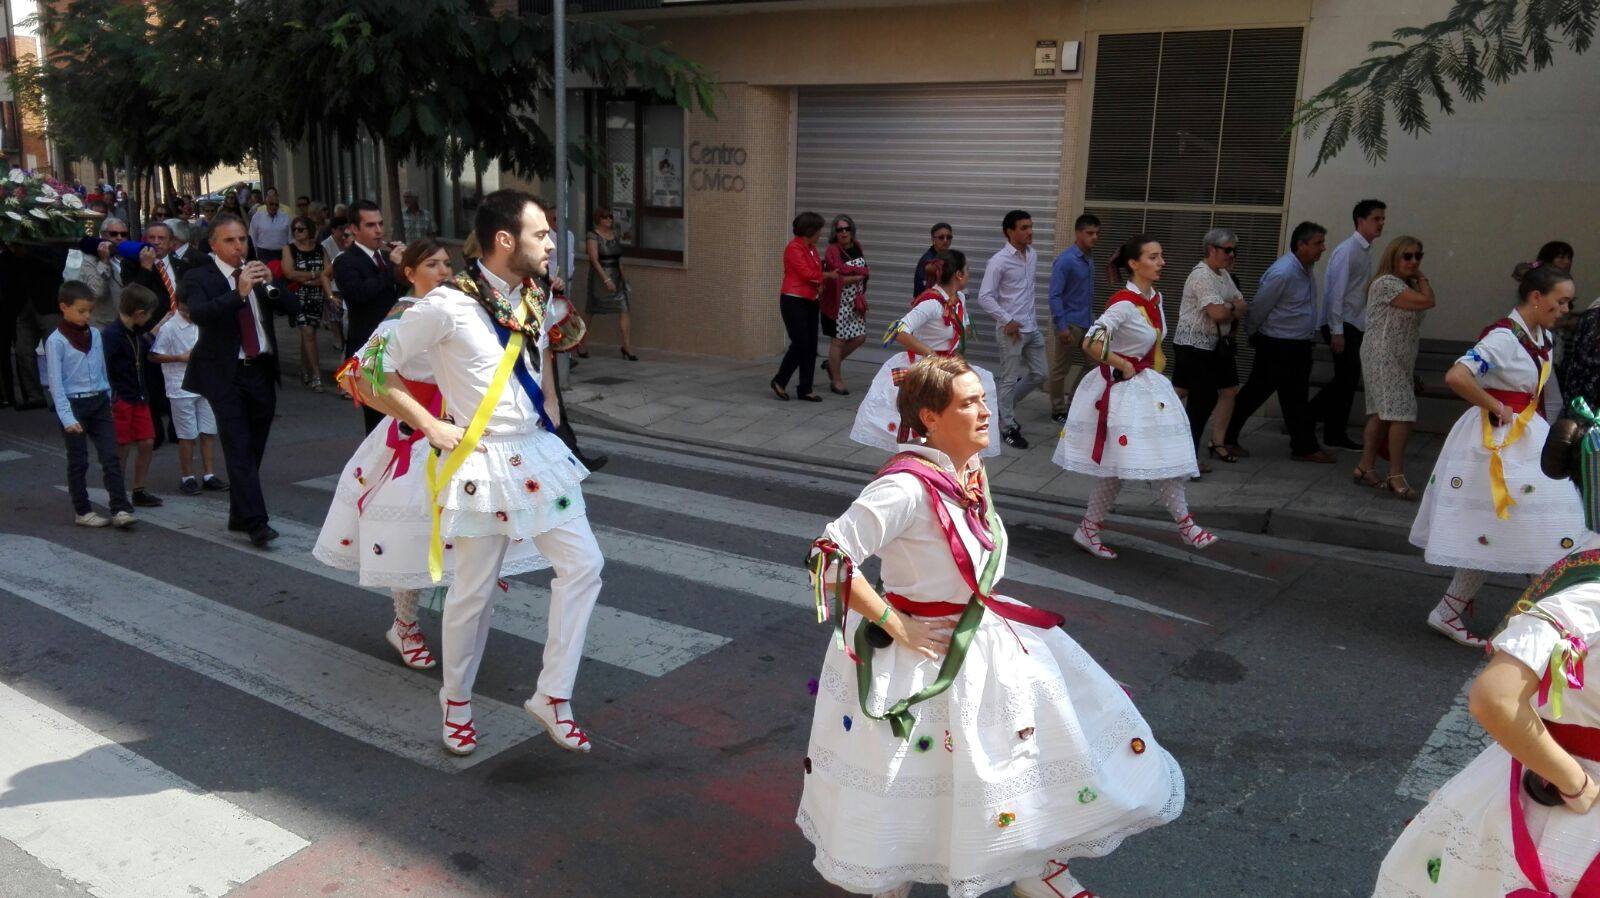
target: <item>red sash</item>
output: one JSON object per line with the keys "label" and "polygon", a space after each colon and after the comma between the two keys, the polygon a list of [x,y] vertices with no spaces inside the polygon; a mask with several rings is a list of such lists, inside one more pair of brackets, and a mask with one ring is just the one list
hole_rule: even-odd
{"label": "red sash", "polygon": [[[1147,352],[1140,358],[1132,360],[1136,375],[1143,370],[1155,367],[1160,348],[1163,332],[1162,321],[1159,309],[1159,295],[1148,300],[1140,294],[1124,289],[1115,294],[1108,302],[1107,309],[1119,302],[1128,302],[1139,306],[1156,332],[1156,336]],[[1113,377],[1113,370],[1109,364],[1102,364],[1097,367],[1107,386],[1100,399],[1096,402],[1097,420],[1092,459],[1097,464],[1101,463],[1109,429],[1109,407],[1112,387],[1120,382]],[[1110,352],[1108,336],[1107,351]]]}
{"label": "red sash", "polygon": [[[1523,807],[1522,783],[1523,765],[1513,757],[1511,769],[1510,796],[1510,817],[1514,854],[1519,867],[1533,887],[1516,889],[1507,894],[1507,898],[1559,898],[1549,887],[1537,849],[1528,830]],[[1546,721],[1545,726],[1557,743],[1573,755],[1591,761],[1600,761],[1600,729]],[[1600,856],[1584,872],[1572,894],[1572,898],[1600,898]]]}
{"label": "red sash", "polygon": [[[959,293],[951,295],[947,298],[941,291],[935,288],[929,288],[913,300],[908,308],[913,308],[925,301],[934,301],[940,303],[943,313],[942,322],[954,331],[955,338],[950,349],[935,353],[947,357],[959,354],[965,339],[965,311]],[[908,349],[907,353],[910,361],[915,362],[920,354]]]}
{"label": "red sash", "polygon": [[[409,434],[402,433],[399,420],[390,419],[385,444],[391,451],[389,461],[372,486],[365,490],[358,499],[358,511],[364,511],[364,506],[370,495],[389,479],[403,477],[408,472],[414,444],[423,437],[422,431],[413,429]],[[439,416],[442,411],[442,395],[436,384],[409,380],[401,377],[409,393],[434,416]]]}
{"label": "red sash", "polygon": [[[1510,331],[1533,362],[1536,372],[1541,371],[1544,364],[1548,362],[1551,354],[1552,343],[1547,333],[1544,344],[1535,344],[1528,332],[1513,319],[1507,317],[1494,322],[1482,331],[1479,338],[1480,341],[1494,330],[1503,328]],[[1529,402],[1538,401],[1538,415],[1545,417],[1542,389],[1538,395],[1508,391],[1485,390],[1491,395],[1511,408],[1513,412],[1520,412]],[[1527,397],[1521,400],[1521,404],[1512,408],[1512,400],[1506,397]]]}
{"label": "red sash", "polygon": [[1534,394],[1526,392],[1492,389],[1485,389],[1487,393],[1504,404],[1514,414],[1522,412],[1535,398]]}

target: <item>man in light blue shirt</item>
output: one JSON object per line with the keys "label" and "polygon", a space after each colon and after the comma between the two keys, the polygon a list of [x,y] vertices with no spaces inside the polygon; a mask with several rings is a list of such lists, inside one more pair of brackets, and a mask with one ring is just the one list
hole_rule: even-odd
{"label": "man in light blue shirt", "polygon": [[1256,350],[1251,372],[1239,395],[1225,435],[1229,450],[1238,453],[1240,432],[1251,415],[1275,392],[1291,437],[1292,460],[1331,464],[1335,459],[1318,445],[1308,403],[1313,341],[1319,325],[1320,310],[1313,267],[1326,249],[1326,228],[1308,221],[1297,224],[1290,237],[1291,251],[1278,259],[1262,276],[1256,295],[1249,303],[1246,320],[1252,332],[1251,344]]}
{"label": "man in light blue shirt", "polygon": [[1365,199],[1357,203],[1352,212],[1354,232],[1333,249],[1325,269],[1323,294],[1325,307],[1323,333],[1333,353],[1334,377],[1312,400],[1312,419],[1323,422],[1323,442],[1328,446],[1361,450],[1361,443],[1350,438],[1347,431],[1355,390],[1360,378],[1360,354],[1366,323],[1367,288],[1372,272],[1371,245],[1382,234],[1386,219],[1386,206],[1381,200]]}
{"label": "man in light blue shirt", "polygon": [[[1057,338],[1046,383],[1046,391],[1051,401],[1053,419],[1059,424],[1066,421],[1070,393],[1075,393],[1078,381],[1089,366],[1083,358],[1081,344],[1084,333],[1093,322],[1093,273],[1092,252],[1098,240],[1101,222],[1094,214],[1084,213],[1074,223],[1074,244],[1057,256],[1052,266],[1049,294],[1049,304]],[[1083,364],[1079,374],[1068,390],[1067,383],[1074,352]]]}
{"label": "man in light blue shirt", "polygon": [[1042,385],[1048,373],[1044,338],[1039,329],[1034,302],[1037,254],[1033,247],[1032,215],[1023,210],[1012,210],[1003,217],[1002,227],[1007,243],[990,258],[985,267],[977,304],[996,321],[996,340],[1003,360],[997,386],[1002,441],[1013,448],[1026,449],[1029,444],[1022,435],[1015,413],[1016,406],[1026,394]]}

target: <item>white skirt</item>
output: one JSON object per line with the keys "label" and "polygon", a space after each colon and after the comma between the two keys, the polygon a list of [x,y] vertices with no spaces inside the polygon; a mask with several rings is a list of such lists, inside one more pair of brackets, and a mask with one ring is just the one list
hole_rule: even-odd
{"label": "white skirt", "polygon": [[[917,720],[909,741],[895,737],[888,723],[865,717],[859,705],[855,664],[840,650],[829,649],[820,677],[797,824],[816,850],[814,864],[826,880],[849,891],[871,895],[909,881],[944,884],[952,898],[970,898],[1043,872],[1046,860],[1108,855],[1125,837],[1177,819],[1184,804],[1184,781],[1177,763],[1156,741],[1126,692],[1065,631],[1012,624],[986,613],[955,682],[946,692],[911,708]],[[934,681],[940,664],[895,644],[876,651],[870,705],[876,713]]]}
{"label": "white skirt", "polygon": [[[880,367],[858,409],[850,435],[852,441],[893,452],[898,451],[901,446],[898,436],[900,417],[896,407],[898,388],[893,382],[892,376],[895,369],[909,367],[911,362],[909,353],[903,351],[893,356]],[[995,414],[998,410],[997,392],[992,373],[973,364],[972,369],[979,377],[989,409]],[[983,457],[993,457],[1002,454],[1002,443],[992,438],[990,444],[978,453]]]}
{"label": "white skirt", "polygon": [[[1509,804],[1511,757],[1502,747],[1493,744],[1446,784],[1406,827],[1381,865],[1373,898],[1419,898],[1432,895],[1451,898],[1502,898],[1516,889],[1532,886],[1516,862],[1512,847]],[[1537,846],[1548,886],[1560,895],[1570,895],[1587,867],[1600,851],[1600,814],[1576,815],[1562,808],[1547,808],[1532,801],[1518,789],[1531,837]],[[1592,776],[1600,779],[1600,764],[1579,761]]]}
{"label": "white skirt", "polygon": [[[1490,455],[1482,446],[1481,411],[1472,407],[1457,420],[1442,448],[1427,484],[1410,535],[1410,543],[1424,549],[1426,561],[1437,566],[1511,573],[1537,574],[1591,537],[1585,528],[1580,496],[1571,481],[1546,478],[1540,467],[1540,457],[1549,427],[1542,417],[1534,416],[1521,439],[1501,452],[1505,481],[1515,503],[1504,521],[1495,515],[1489,475]],[[1506,427],[1495,429],[1495,440],[1504,439]]]}
{"label": "white skirt", "polygon": [[[390,422],[387,417],[356,449],[341,473],[330,508],[312,553],[318,560],[336,569],[358,571],[362,586],[396,589],[422,589],[436,586],[426,567],[431,537],[431,521],[426,472],[430,447],[424,439],[411,445],[409,468],[402,477],[382,475],[394,452],[386,445]],[[506,577],[551,566],[525,536],[510,545],[500,572]],[[445,540],[443,584],[450,582],[453,569],[451,543]],[[449,511],[441,519],[444,536],[470,535],[449,530]],[[487,461],[484,453],[473,453],[476,460]],[[358,500],[366,493],[364,508],[358,508]],[[581,495],[573,504],[582,513]],[[525,463],[518,468],[532,468]]]}
{"label": "white skirt", "polygon": [[1069,471],[1096,476],[1149,481],[1198,475],[1198,465],[1187,415],[1169,379],[1151,369],[1145,369],[1130,380],[1116,383],[1111,391],[1107,438],[1099,465],[1092,459],[1099,413],[1095,407],[1108,385],[1097,369],[1082,377],[1072,399],[1067,419],[1052,461]]}

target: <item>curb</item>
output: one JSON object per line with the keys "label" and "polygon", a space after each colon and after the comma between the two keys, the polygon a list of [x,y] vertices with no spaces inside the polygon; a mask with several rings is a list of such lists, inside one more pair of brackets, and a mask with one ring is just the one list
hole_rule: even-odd
{"label": "curb", "polygon": [[[1421,555],[1409,542],[1409,530],[1382,523],[1309,514],[1267,506],[1224,506],[1193,509],[1209,528],[1273,536],[1286,539],[1357,549]],[[667,437],[609,415],[572,405],[566,412],[576,423],[597,425],[615,431],[656,439],[666,439],[690,446],[752,455],[764,459],[835,469],[871,475],[877,471],[876,466],[814,457],[777,450],[762,450],[695,437],[675,435]],[[1051,507],[1052,513],[1077,517],[1084,513],[1084,504],[1000,486],[991,489],[997,495]],[[1154,521],[1167,521],[1165,511],[1144,505],[1116,511],[1117,516]]]}

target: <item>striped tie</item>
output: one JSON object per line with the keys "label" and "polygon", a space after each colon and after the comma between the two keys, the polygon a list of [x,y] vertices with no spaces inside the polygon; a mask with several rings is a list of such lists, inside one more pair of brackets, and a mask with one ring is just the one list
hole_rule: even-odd
{"label": "striped tie", "polygon": [[156,259],[156,266],[169,297],[169,306],[172,311],[176,311],[178,294],[168,268],[168,262],[164,259]]}

